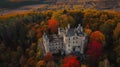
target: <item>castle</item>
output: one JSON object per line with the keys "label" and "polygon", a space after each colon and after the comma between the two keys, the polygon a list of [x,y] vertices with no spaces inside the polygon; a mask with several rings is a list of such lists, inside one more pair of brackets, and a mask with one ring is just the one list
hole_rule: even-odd
{"label": "castle", "polygon": [[84,54],[84,49],[87,43],[87,36],[83,31],[83,29],[81,25],[79,24],[77,28],[70,28],[70,26],[68,23],[68,27],[66,29],[60,28],[58,28],[58,34],[48,35],[44,33],[43,36],[42,47],[41,45],[42,49],[43,47],[44,53],[50,52],[53,53],[57,53],[58,51],[58,50],[65,53],[66,54],[68,54],[72,52],[79,52],[80,54]]}

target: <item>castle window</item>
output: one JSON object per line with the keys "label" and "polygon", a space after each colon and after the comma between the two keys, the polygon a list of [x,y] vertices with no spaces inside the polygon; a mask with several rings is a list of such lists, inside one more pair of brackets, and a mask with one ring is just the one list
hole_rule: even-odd
{"label": "castle window", "polygon": [[70,47],[70,44],[68,44],[68,47]]}
{"label": "castle window", "polygon": [[76,43],[78,43],[77,40]]}
{"label": "castle window", "polygon": [[63,43],[60,44],[63,45]]}

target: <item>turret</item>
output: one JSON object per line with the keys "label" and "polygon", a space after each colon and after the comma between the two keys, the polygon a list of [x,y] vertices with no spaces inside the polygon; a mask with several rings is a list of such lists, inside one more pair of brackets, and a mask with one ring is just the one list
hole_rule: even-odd
{"label": "turret", "polygon": [[61,31],[59,27],[58,29],[58,35],[62,34],[61,33]]}
{"label": "turret", "polygon": [[66,26],[65,30],[66,34],[68,32],[68,28]]}
{"label": "turret", "polygon": [[83,27],[81,25],[81,32],[83,32]]}
{"label": "turret", "polygon": [[70,24],[68,24],[68,30],[70,28]]}
{"label": "turret", "polygon": [[81,30],[81,24],[78,24],[78,27],[76,29],[78,33],[79,33],[83,32]]}
{"label": "turret", "polygon": [[66,31],[62,28],[58,28],[58,35],[62,37],[63,37],[63,36],[65,32]]}
{"label": "turret", "polygon": [[43,38],[46,40],[48,40],[48,38],[45,32],[43,35]]}
{"label": "turret", "polygon": [[77,29],[81,28],[81,24],[78,24],[78,25]]}
{"label": "turret", "polygon": [[43,35],[43,44],[45,48],[45,51],[46,53],[49,52],[49,39],[46,34],[45,32]]}

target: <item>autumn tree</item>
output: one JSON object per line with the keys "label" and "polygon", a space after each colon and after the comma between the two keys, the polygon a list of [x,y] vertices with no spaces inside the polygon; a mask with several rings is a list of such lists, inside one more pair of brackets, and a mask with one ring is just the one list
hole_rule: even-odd
{"label": "autumn tree", "polygon": [[83,19],[83,25],[89,24],[92,30],[94,31],[99,29],[99,25],[101,24],[100,20],[99,16],[100,18],[100,12],[96,10],[91,10],[87,9],[89,10],[84,10],[84,15],[82,21]]}
{"label": "autumn tree", "polygon": [[59,22],[58,21],[54,19],[50,19],[48,22],[48,28],[49,28],[51,33],[56,33],[59,25]]}
{"label": "autumn tree", "polygon": [[90,25],[86,25],[86,27],[84,29],[85,32],[89,37],[90,35],[92,32],[92,31],[89,26]]}
{"label": "autumn tree", "polygon": [[88,44],[88,49],[87,47],[86,54],[88,55],[87,62],[88,63],[90,67],[97,67],[97,64],[99,60],[102,55],[102,44],[100,43],[95,40],[94,40]]}
{"label": "autumn tree", "polygon": [[118,67],[120,64],[120,23],[118,23],[113,33],[114,33],[113,37],[114,35],[114,41],[115,39],[114,43],[115,47],[114,48],[115,54],[116,52],[116,58],[117,56],[116,60]]}
{"label": "autumn tree", "polygon": [[90,40],[93,41],[95,40],[103,44],[105,43],[105,38],[104,34],[103,34],[99,31],[94,31],[96,32],[92,32],[90,36]]}
{"label": "autumn tree", "polygon": [[100,29],[99,30],[105,35],[106,41],[106,46],[111,49],[112,47],[113,49],[113,31],[115,27],[116,23],[115,20],[110,19],[108,20],[107,21],[100,25]]}
{"label": "autumn tree", "polygon": [[55,13],[54,11],[51,18],[55,19],[59,21],[63,18],[59,17],[64,14],[63,13],[62,11],[56,11]]}
{"label": "autumn tree", "polygon": [[41,44],[43,40],[41,39],[43,38],[39,38],[38,41],[39,44],[37,46],[35,59],[38,60],[36,61],[40,60],[43,54],[43,52],[41,48],[42,43],[41,45],[40,42]]}
{"label": "autumn tree", "polygon": [[103,24],[101,24],[99,28],[100,28],[100,32],[101,30],[105,35],[112,34],[114,28],[116,24],[116,22],[115,21],[110,19],[110,20],[105,21]]}
{"label": "autumn tree", "polygon": [[44,61],[46,62],[53,61],[54,57],[53,59],[52,53],[48,52],[43,58]]}
{"label": "autumn tree", "polygon": [[42,34],[44,32],[48,33],[48,26],[46,22],[44,21],[43,21],[40,23],[41,29]]}
{"label": "autumn tree", "polygon": [[37,62],[36,67],[45,67],[45,61],[43,60],[41,60]]}
{"label": "autumn tree", "polygon": [[119,44],[117,44],[117,45],[114,49],[115,53],[116,51],[116,58],[117,56],[116,61],[119,67],[120,63],[120,41],[119,39]]}
{"label": "autumn tree", "polygon": [[35,67],[35,58],[34,57],[30,57],[30,59],[29,57],[25,65],[23,66],[26,67]]}
{"label": "autumn tree", "polygon": [[75,20],[72,16],[65,14],[64,14],[60,16],[61,18],[62,19],[58,22],[60,22],[60,26],[63,28],[67,27],[68,23],[69,24],[73,27],[75,24]]}
{"label": "autumn tree", "polygon": [[102,55],[102,44],[98,42],[95,40],[94,40],[88,44],[88,48],[86,52],[86,54],[90,56],[92,58],[96,60],[97,59]]}
{"label": "autumn tree", "polygon": [[19,62],[20,66],[23,67],[25,64],[27,60],[27,59],[24,54],[20,57]]}
{"label": "autumn tree", "polygon": [[115,40],[119,39],[120,35],[120,23],[118,23],[113,33],[114,38]]}
{"label": "autumn tree", "polygon": [[78,61],[76,56],[70,55],[69,56],[64,58],[63,63],[64,61],[63,66],[64,67],[80,67],[80,62]]}
{"label": "autumn tree", "polygon": [[41,38],[42,36],[42,31],[41,27],[38,27],[36,30],[36,36],[37,38]]}

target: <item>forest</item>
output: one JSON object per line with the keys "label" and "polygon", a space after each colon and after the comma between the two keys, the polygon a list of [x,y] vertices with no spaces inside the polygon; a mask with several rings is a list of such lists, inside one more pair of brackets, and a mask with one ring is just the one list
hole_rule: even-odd
{"label": "forest", "polygon": [[[86,9],[84,10],[61,10],[51,11],[51,10],[43,12],[31,13],[23,15],[19,15],[6,18],[1,18],[0,21],[0,67],[47,67],[119,67],[120,65],[120,18],[120,14],[119,12],[109,11],[102,11],[96,10]],[[60,27],[64,28],[69,24],[72,26],[70,27],[75,27],[79,24],[83,25],[84,31],[88,36],[89,40],[85,53],[85,54],[89,56],[83,61],[80,61],[78,57],[71,54],[70,54],[66,56],[61,56],[58,54],[54,55],[49,52],[44,57],[41,48],[40,50],[40,45],[37,43],[42,41],[42,36],[44,32],[48,34],[57,34],[57,28]]]}

